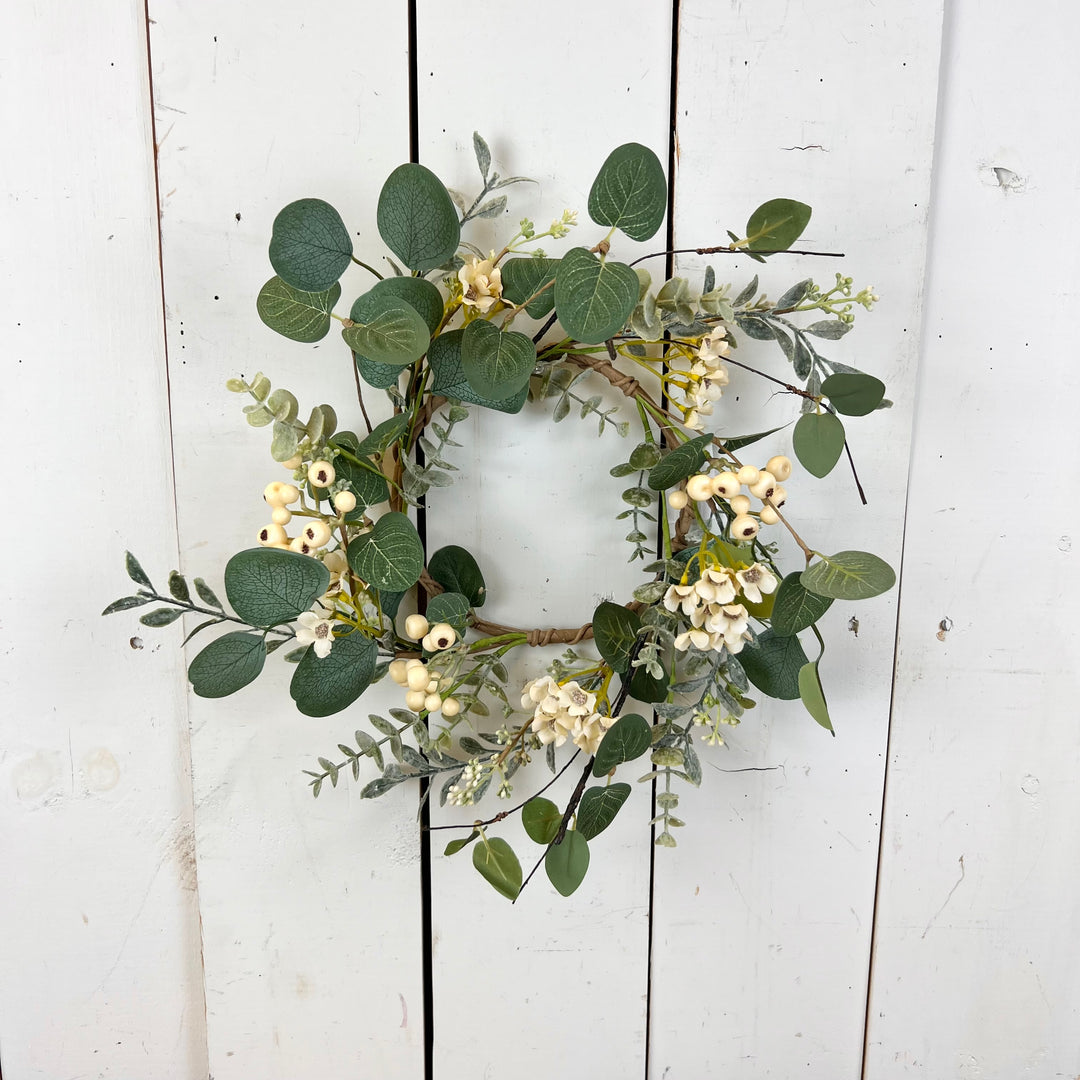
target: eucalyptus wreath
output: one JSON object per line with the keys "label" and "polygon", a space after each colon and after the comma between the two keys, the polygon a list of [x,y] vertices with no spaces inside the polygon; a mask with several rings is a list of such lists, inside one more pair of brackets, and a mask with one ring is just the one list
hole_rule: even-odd
{"label": "eucalyptus wreath", "polygon": [[[469,222],[506,217],[507,189],[526,178],[495,173],[486,141],[473,137],[482,190],[472,199],[448,188],[423,164],[403,163],[388,176],[377,202],[376,229],[391,253],[385,274],[355,255],[350,231],[335,208],[317,197],[293,201],[276,216],[268,254],[275,274],[257,295],[257,314],[270,329],[300,344],[320,342],[338,322],[356,380],[355,430],[339,428],[337,410],[320,403],[302,421],[298,397],[261,374],[229,380],[228,389],[248,397],[247,423],[270,430],[270,455],[282,471],[263,491],[270,515],[257,531],[257,545],[231,556],[223,572],[228,609],[204,580],[172,572],[162,593],[129,552],[126,570],[139,589],[105,608],[107,614],[158,603],[139,622],[161,628],[190,613],[204,616],[183,642],[217,626],[226,629],[192,658],[187,674],[197,696],[228,696],[251,684],[277,649],[293,668],[289,690],[299,712],[316,718],[343,712],[386,677],[401,688],[402,706],[374,716],[306,774],[314,797],[350,775],[369,799],[416,778],[443,804],[472,807],[488,792],[512,802],[516,773],[538,756],[554,776],[534,796],[464,826],[445,854],[473,845],[473,865],[500,893],[514,900],[523,886],[522,862],[494,827],[518,811],[554,887],[572,894],[588,870],[591,846],[632,794],[626,775],[656,784],[655,844],[674,847],[680,783],[702,783],[697,745],[719,746],[759,695],[800,702],[819,725],[833,731],[819,670],[826,645],[818,624],[833,602],[874,598],[894,585],[894,571],[874,554],[853,550],[824,555],[799,536],[786,515],[790,457],[745,453],[788,425],[745,435],[708,430],[714,407],[733,378],[765,378],[800,404],[790,441],[798,464],[815,478],[828,475],[847,449],[845,420],[889,406],[881,380],[822,355],[821,342],[836,342],[851,330],[857,305],[869,310],[878,297],[839,273],[828,287],[800,280],[772,303],[753,280],[734,292],[707,267],[699,290],[677,275],[656,284],[641,263],[678,253],[667,249],[625,264],[610,257],[616,232],[640,242],[657,235],[668,208],[668,183],[657,155],[636,142],[620,146],[605,159],[588,194],[588,218],[602,230],[596,240],[550,256],[537,242],[562,239],[577,227],[577,212],[565,210],[543,231],[525,217],[500,249],[483,250],[462,237]],[[610,474],[631,484],[612,498],[632,527],[625,538],[646,579],[625,602],[603,601],[579,627],[501,626],[482,617],[488,590],[479,560],[458,544],[428,552],[408,511],[453,482],[457,427],[477,408],[515,414],[550,401],[556,423],[573,413],[636,443]],[[741,254],[758,262],[792,250],[810,220],[811,207],[783,197],[763,203],[725,245],[692,249],[699,254]],[[523,687],[511,684],[505,658],[515,650],[553,644],[567,649]],[[781,379],[735,357],[739,336],[777,343],[792,372]],[[355,262],[375,281],[340,315],[341,277]],[[577,761],[581,777],[564,807],[544,794]],[[364,400],[365,387],[385,392],[393,415],[372,425]],[[782,569],[778,529],[789,532],[803,563]],[[627,401],[623,408],[583,389],[587,381],[608,384]],[[809,633],[819,649],[811,660],[799,635]],[[648,521],[658,526],[658,550],[651,550]]]}

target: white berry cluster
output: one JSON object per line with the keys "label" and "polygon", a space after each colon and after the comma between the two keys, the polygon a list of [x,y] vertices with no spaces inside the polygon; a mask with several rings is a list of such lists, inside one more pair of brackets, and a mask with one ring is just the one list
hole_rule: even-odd
{"label": "white berry cluster", "polygon": [[596,695],[581,688],[575,680],[561,685],[549,675],[532,681],[523,688],[522,707],[526,709],[532,708],[535,714],[530,728],[543,744],[563,745],[569,737],[575,746],[594,756],[604,735],[614,722],[615,718],[600,715],[596,710]]}
{"label": "white berry cluster", "polygon": [[[792,465],[791,460],[782,454],[770,459],[762,470],[747,464],[736,471],[724,470],[715,474],[699,473],[688,478],[684,489],[673,491],[668,497],[668,503],[674,509],[681,510],[692,500],[703,502],[718,496],[726,500],[735,514],[730,524],[730,535],[738,542],[750,541],[758,534],[760,524],[774,525],[780,519],[776,511],[787,501],[787,492],[782,482],[791,475]],[[751,499],[740,491],[744,487],[762,502],[760,509],[751,513]]]}
{"label": "white berry cluster", "polygon": [[452,718],[460,712],[461,707],[457,698],[441,695],[453,684],[453,680],[438,670],[431,668],[420,658],[406,659],[396,659],[389,664],[388,672],[393,681],[406,688],[405,703],[407,708],[417,713],[424,711],[431,713],[441,711],[444,717]]}
{"label": "white berry cluster", "polygon": [[[331,519],[320,516],[311,518],[297,536],[291,538],[284,527],[292,521],[293,511],[288,508],[302,497],[300,491],[294,484],[273,480],[264,490],[264,499],[271,508],[271,523],[261,528],[257,537],[259,545],[308,554],[312,554],[325,547],[332,537]],[[307,470],[307,478],[314,488],[328,488],[335,483],[335,470],[330,462],[321,460],[312,463]],[[353,511],[357,504],[355,494],[343,487],[332,496],[332,503],[339,516]],[[303,459],[295,458],[283,464],[290,466]]]}
{"label": "white berry cluster", "polygon": [[464,806],[473,805],[475,801],[475,794],[484,780],[497,756],[493,754],[485,763],[478,758],[474,758],[467,763],[458,781],[449,787],[447,794],[447,802],[453,806]]}
{"label": "white berry cluster", "polygon": [[425,616],[418,614],[412,614],[407,617],[405,623],[406,636],[413,640],[420,641],[423,649],[428,652],[433,653],[445,651],[458,642],[458,636],[457,631],[447,623],[441,623],[431,626]]}
{"label": "white berry cluster", "polygon": [[730,352],[730,344],[726,339],[726,327],[718,325],[702,339],[689,372],[688,384],[684,391],[686,406],[684,424],[691,429],[701,431],[704,427],[702,417],[712,415],[714,402],[720,399],[724,387],[728,386],[730,375],[722,360]]}
{"label": "white berry cluster", "polygon": [[690,584],[671,585],[664,597],[664,607],[671,612],[681,612],[690,622],[690,628],[675,638],[675,648],[683,652],[692,647],[700,651],[720,651],[725,648],[732,654],[738,653],[749,638],[748,629],[749,614],[744,604],[736,602],[739,594],[752,603],[760,603],[764,594],[772,593],[778,586],[777,578],[759,562],[737,572],[727,567],[717,566],[705,568],[697,582]]}

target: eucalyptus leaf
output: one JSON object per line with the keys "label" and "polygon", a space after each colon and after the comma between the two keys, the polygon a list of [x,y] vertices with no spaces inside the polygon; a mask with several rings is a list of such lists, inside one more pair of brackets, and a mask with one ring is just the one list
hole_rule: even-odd
{"label": "eucalyptus leaf", "polygon": [[555,277],[555,306],[560,322],[568,335],[581,343],[596,344],[605,341],[623,328],[637,304],[638,280],[632,269],[624,264],[597,258],[584,247],[570,249],[560,262]]}
{"label": "eucalyptus leaf", "polygon": [[502,895],[511,900],[515,900],[522,886],[522,870],[516,854],[505,840],[496,837],[483,839],[473,850],[473,864],[476,870]]}
{"label": "eucalyptus leaf", "polygon": [[229,560],[224,575],[226,593],[231,606],[243,620],[253,626],[268,627],[294,619],[301,613],[310,609],[318,598],[326,592],[330,578],[329,572],[321,562],[306,555],[269,548],[255,548],[239,552]]}
{"label": "eucalyptus leaf", "polygon": [[326,289],[315,292],[302,291],[290,285],[279,276],[274,276],[263,286],[257,298],[257,312],[263,323],[276,332],[292,340],[304,343],[313,343],[325,337],[331,326],[331,313],[341,294],[341,285],[335,281]]}
{"label": "eucalyptus leaf", "polygon": [[359,356],[378,364],[401,367],[413,363],[427,351],[430,340],[428,328],[422,316],[408,303],[386,291],[378,292],[372,290],[355,300],[350,317],[355,325],[344,327],[342,336],[348,346]]}
{"label": "eucalyptus leaf", "polygon": [[802,234],[810,220],[812,211],[808,205],[789,199],[773,199],[759,206],[752,214],[746,225],[746,236],[749,240],[747,248],[750,252],[761,251],[786,251]]}
{"label": "eucalyptus leaf", "polygon": [[[436,285],[424,278],[402,276],[386,278],[375,283],[364,296],[384,297],[391,296],[404,302],[415,310],[423,319],[431,335],[435,334],[441,324],[444,310],[443,298]],[[351,316],[354,320],[363,321],[363,308],[356,307],[358,302],[354,302],[353,311],[361,315],[360,320],[355,313]]]}
{"label": "eucalyptus leaf", "polygon": [[653,151],[639,143],[627,143],[612,151],[603,164],[591,188],[588,200],[588,214],[596,224],[618,228],[633,240],[642,241],[654,236],[662,224],[667,208],[667,183],[663,167]]}
{"label": "eucalyptus leaf", "polygon": [[614,672],[623,673],[629,669],[631,654],[642,623],[637,613],[617,604],[605,600],[595,609],[592,621],[595,646]]}
{"label": "eucalyptus leaf", "polygon": [[823,339],[838,340],[848,333],[853,327],[852,323],[843,322],[838,319],[832,319],[818,321],[804,328],[803,332]]}
{"label": "eucalyptus leaf", "polygon": [[837,373],[829,376],[822,383],[821,392],[829,398],[834,409],[843,415],[860,416],[866,415],[875,410],[883,399],[886,385],[880,380],[870,375]]}
{"label": "eucalyptus leaf", "polygon": [[806,589],[801,582],[801,571],[795,571],[784,578],[777,590],[770,618],[772,629],[777,635],[788,636],[798,633],[816,623],[832,604],[832,599],[823,597]]}
{"label": "eucalyptus leaf", "polygon": [[512,331],[500,331],[493,323],[477,318],[465,328],[461,342],[461,362],[462,370],[469,384],[479,397],[498,400],[511,397],[526,388],[536,363],[536,347],[527,335]]}
{"label": "eucalyptus leaf", "polygon": [[308,198],[292,202],[282,209],[275,218],[269,252],[270,263],[284,283],[306,293],[318,293],[329,289],[336,283],[350,263],[353,247],[349,233],[337,211],[328,203],[320,199]]}
{"label": "eucalyptus leaf", "polygon": [[218,698],[232,694],[252,682],[261,672],[265,663],[266,651],[262,635],[243,632],[228,633],[208,644],[198,653],[189,666],[188,677],[196,694],[201,697]]}
{"label": "eucalyptus leaf", "polygon": [[843,551],[831,556],[824,556],[803,571],[800,579],[803,587],[820,596],[850,601],[866,599],[882,594],[892,588],[895,583],[895,572],[885,561],[870,553],[859,551]]}
{"label": "eucalyptus leaf", "polygon": [[550,800],[538,796],[529,800],[522,809],[522,824],[527,834],[534,842],[546,846],[553,841],[558,832],[563,816],[557,805]]}
{"label": "eucalyptus leaf", "polygon": [[799,697],[799,672],[808,661],[797,636],[781,636],[770,629],[759,634],[755,642],[744,647],[739,654],[739,659],[750,681],[763,693],[771,697],[783,700],[793,700]]}
{"label": "eucalyptus leaf", "polygon": [[723,445],[726,450],[734,452],[759,441],[779,431],[788,425],[781,425],[781,426],[765,431],[738,437],[723,438]]}
{"label": "eucalyptus leaf", "polygon": [[829,731],[834,733],[823,689],[821,685],[817,661],[807,663],[800,671],[798,681],[800,696],[806,709],[819,725]]}
{"label": "eucalyptus leaf", "polygon": [[106,615],[126,610],[152,602],[154,598],[145,596],[128,596],[117,600],[110,604],[102,611],[102,615]]}
{"label": "eucalyptus leaf", "polygon": [[624,783],[614,783],[605,787],[593,786],[586,790],[577,809],[577,831],[587,840],[592,840],[611,824],[616,815],[631,793],[631,785]]}
{"label": "eucalyptus leaf", "polygon": [[416,163],[404,163],[394,170],[383,185],[377,205],[377,227],[382,239],[410,270],[424,271],[436,268],[453,256],[457,249],[460,237],[459,219],[450,196],[437,176],[425,167]]}
{"label": "eucalyptus leaf", "polygon": [[449,545],[439,549],[430,556],[428,568],[431,577],[448,591],[463,594],[472,608],[480,608],[486,600],[486,587],[483,575],[474,557],[464,547]]}
{"label": "eucalyptus leaf", "polygon": [[449,842],[444,851],[444,856],[450,856],[462,850],[480,836],[479,830],[473,829],[467,837],[457,839]]}
{"label": "eucalyptus leaf", "polygon": [[761,318],[751,315],[737,315],[736,324],[747,336],[757,340],[769,341],[775,339],[776,335],[772,326]]}
{"label": "eucalyptus leaf", "polygon": [[478,166],[483,180],[487,181],[491,160],[491,154],[488,144],[478,132],[473,131],[473,142],[474,150]]}
{"label": "eucalyptus leaf", "polygon": [[845,439],[843,423],[833,414],[826,412],[807,412],[800,417],[795,426],[792,439],[793,449],[800,463],[813,475],[820,478],[826,476],[836,464],[843,450]]}
{"label": "eucalyptus leaf", "polygon": [[348,549],[348,560],[351,568],[361,579],[377,588],[393,591],[405,591],[417,582],[423,569],[424,550],[415,527],[406,515],[395,511],[380,517],[370,532],[362,535],[351,542]]}
{"label": "eucalyptus leaf", "polygon": [[[503,298],[513,304],[520,305],[540,291],[548,282],[553,281],[559,266],[559,260],[544,258],[512,258],[502,264],[501,275]],[[549,287],[527,303],[524,310],[532,319],[543,319],[553,310],[555,303],[554,287]]]}
{"label": "eucalyptus leaf", "polygon": [[704,463],[708,448],[712,442],[712,434],[704,434],[690,440],[669,453],[658,462],[650,471],[648,479],[649,487],[656,491],[662,491],[680,482],[698,471]]}
{"label": "eucalyptus leaf", "polygon": [[560,842],[550,847],[545,857],[545,870],[550,881],[562,896],[569,896],[578,888],[587,872],[590,860],[590,854],[587,839],[578,831],[568,831]]}
{"label": "eucalyptus leaf", "polygon": [[431,624],[446,623],[451,626],[458,632],[459,636],[463,634],[467,625],[470,607],[468,598],[459,592],[445,592],[429,598],[426,615]]}
{"label": "eucalyptus leaf", "polygon": [[465,376],[462,365],[462,339],[465,331],[455,330],[440,334],[431,343],[428,353],[428,360],[433,376],[430,392],[449,398],[480,405],[494,410],[513,414],[521,410],[528,396],[528,382],[511,396],[498,400],[487,398],[476,393]]}
{"label": "eucalyptus leaf", "polygon": [[378,648],[375,642],[357,630],[335,639],[328,655],[320,658],[310,646],[295,669],[290,685],[290,694],[300,712],[310,717],[325,717],[341,711],[356,701],[371,683],[378,654]]}
{"label": "eucalyptus leaf", "polygon": [[604,735],[596,754],[592,771],[594,777],[602,778],[618,765],[638,758],[650,748],[652,740],[652,730],[647,720],[639,714],[631,713],[618,718]]}
{"label": "eucalyptus leaf", "polygon": [[168,584],[171,595],[177,600],[184,603],[190,602],[190,593],[186,581],[178,571],[174,570],[169,573]]}

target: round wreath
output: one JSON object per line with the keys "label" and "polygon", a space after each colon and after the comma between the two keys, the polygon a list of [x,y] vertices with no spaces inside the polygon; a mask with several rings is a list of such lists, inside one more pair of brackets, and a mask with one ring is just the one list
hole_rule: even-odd
{"label": "round wreath", "polygon": [[[469,825],[446,854],[473,844],[473,865],[499,891],[513,900],[524,884],[519,857],[490,828],[518,810],[556,889],[569,896],[588,870],[590,844],[612,820],[632,791],[618,770],[648,753],[647,781],[658,781],[655,844],[675,847],[677,779],[697,786],[702,774],[694,740],[722,745],[721,726],[740,722],[752,688],[771,698],[800,699],[816,722],[832,731],[818,666],[825,644],[817,624],[834,600],[869,599],[894,585],[893,570],[869,552],[816,552],[794,529],[784,513],[792,461],[779,453],[756,465],[742,452],[780,429],[742,436],[705,430],[734,369],[775,383],[802,404],[791,438],[795,457],[812,476],[826,476],[847,448],[843,420],[887,406],[881,380],[822,356],[817,342],[838,340],[851,329],[856,304],[868,309],[878,297],[838,273],[829,289],[801,280],[773,302],[759,294],[756,277],[733,296],[708,267],[700,292],[676,275],[654,288],[643,261],[679,254],[668,249],[624,264],[609,257],[616,231],[640,242],[656,235],[669,208],[665,172],[652,150],[633,142],[616,148],[602,164],[588,196],[588,218],[605,230],[594,243],[548,257],[536,242],[566,237],[578,222],[568,209],[541,233],[527,218],[498,251],[462,240],[463,225],[504,216],[507,196],[497,192],[524,179],[493,173],[487,143],[473,135],[483,189],[473,200],[449,190],[422,164],[403,163],[384,182],[377,205],[377,231],[396,258],[387,277],[355,255],[349,230],[334,207],[315,197],[290,203],[276,217],[268,254],[275,273],[258,294],[257,313],[269,328],[299,343],[319,342],[337,320],[352,356],[362,433],[338,429],[337,411],[323,403],[301,422],[298,399],[260,374],[227,384],[254,399],[244,410],[251,426],[271,428],[271,455],[286,472],[264,488],[270,517],[257,531],[258,546],[233,555],[223,573],[230,614],[203,580],[172,572],[164,595],[129,553],[126,567],[138,590],[108,606],[105,614],[159,602],[140,622],[163,627],[189,612],[207,616],[184,641],[215,625],[242,624],[206,645],[188,666],[194,692],[205,697],[228,696],[254,681],[275,649],[295,665],[289,691],[301,713],[320,717],[343,711],[384,676],[401,685],[402,703],[308,772],[313,795],[350,773],[370,798],[418,776],[454,806],[474,805],[493,786],[498,799],[512,799],[514,774],[540,750],[555,777],[584,757],[579,783],[563,808],[539,794]],[[636,478],[621,494],[632,555],[648,578],[625,604],[602,602],[582,626],[521,629],[484,620],[485,578],[474,556],[458,545],[428,553],[406,508],[423,506],[427,491],[452,483],[453,432],[475,406],[515,414],[529,401],[553,400],[555,422],[575,411],[626,438],[636,422],[641,438],[611,475]],[[810,206],[775,198],[758,207],[728,245],[692,249],[699,254],[742,254],[759,261],[791,249],[810,220]],[[522,688],[510,686],[504,658],[518,647],[563,644],[568,649]],[[790,380],[775,377],[734,358],[738,334],[777,343],[794,370]],[[341,316],[339,278],[355,262],[378,279]],[[630,421],[578,389],[587,376],[605,381],[632,403]],[[805,560],[785,575],[770,529],[787,529]],[[363,385],[386,392],[394,413],[376,426],[367,418]],[[652,558],[645,521],[658,523],[661,558]],[[821,649],[809,660],[798,634],[811,630]],[[590,639],[597,655],[575,648]],[[816,312],[808,326],[793,317]]]}

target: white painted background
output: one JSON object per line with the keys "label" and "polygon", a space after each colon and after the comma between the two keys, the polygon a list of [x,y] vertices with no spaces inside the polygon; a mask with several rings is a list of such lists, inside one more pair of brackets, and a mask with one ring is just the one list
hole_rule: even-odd
{"label": "white painted background", "polygon": [[[422,955],[432,949],[436,1078],[569,1077],[1074,1078],[1080,1071],[1077,872],[1076,591],[1076,375],[1067,355],[1078,288],[1074,51],[1080,19],[1071,6],[914,2],[709,2],[596,4],[502,5],[479,14],[420,0],[417,23],[419,156],[454,187],[472,183],[471,130],[487,135],[500,171],[536,176],[538,187],[509,189],[515,218],[583,207],[593,174],[610,147],[633,138],[668,156],[672,32],[678,32],[675,233],[678,244],[714,243],[763,198],[789,194],[815,206],[808,242],[848,252],[843,268],[884,298],[834,354],[882,375],[897,407],[851,426],[870,506],[861,509],[845,475],[790,484],[792,515],[816,543],[868,547],[902,566],[901,588],[886,598],[829,615],[828,687],[839,737],[830,740],[793,705],[757,710],[706,763],[706,786],[684,798],[679,850],[657,852],[652,895],[644,787],[596,849],[589,878],[570,902],[536,880],[513,911],[463,861],[434,858],[432,941],[421,933],[414,792],[364,804],[347,785],[312,802],[298,772],[352,732],[351,720],[301,718],[273,674],[225,703],[185,696],[180,627],[155,632],[97,612],[125,589],[121,551],[130,546],[161,583],[172,565],[219,582],[223,563],[259,526],[269,458],[222,381],[261,368],[307,403],[350,401],[352,379],[332,338],[310,350],[271,335],[253,315],[273,214],[294,197],[321,195],[364,230],[357,251],[380,255],[370,224],[381,179],[409,154],[408,35],[404,4],[303,7],[281,3],[100,0],[91,7],[17,0],[0,43],[2,351],[10,428],[13,551],[5,561],[0,741],[0,1068],[6,1078],[423,1077]],[[635,580],[604,554],[623,543],[591,505],[619,498],[605,471],[624,447],[535,413],[475,416],[458,453],[469,476],[431,517],[432,542],[454,535],[482,556],[497,618],[518,619],[535,584],[546,620],[558,625]],[[541,531],[536,506],[556,507],[585,550],[571,559]],[[762,284],[774,294],[820,264],[771,263]],[[756,418],[787,419],[788,403],[739,385]],[[750,264],[730,262],[717,275],[744,282]]]}

